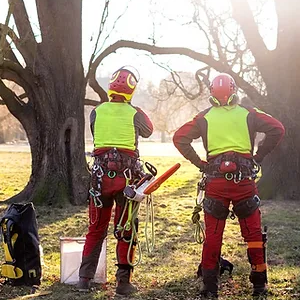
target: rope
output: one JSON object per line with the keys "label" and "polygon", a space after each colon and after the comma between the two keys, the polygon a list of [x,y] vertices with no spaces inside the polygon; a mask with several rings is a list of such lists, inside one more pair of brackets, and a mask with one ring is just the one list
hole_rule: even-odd
{"label": "rope", "polygon": [[[154,221],[154,211],[152,194],[151,194],[147,196],[146,203],[146,214],[145,229],[145,233],[146,245],[148,253],[151,253],[153,250],[155,246],[155,240]],[[151,239],[149,239],[148,234],[148,223],[151,223]]]}
{"label": "rope", "polygon": [[[130,266],[134,267],[138,265],[141,261],[142,257],[142,251],[140,243],[138,236],[137,224],[135,220],[137,219],[140,206],[140,202],[133,201],[127,200],[117,227],[117,231],[127,231],[131,230],[131,236],[129,241],[127,241],[129,245],[127,253],[127,261]],[[153,198],[151,194],[147,196],[146,203],[146,212],[145,231],[146,245],[148,253],[150,253],[153,251],[155,243],[154,218]],[[125,213],[127,207],[128,205],[128,218],[126,222],[123,227],[121,226]],[[131,258],[131,252],[136,250],[138,251],[138,255],[135,260],[134,254]],[[148,233],[148,224],[151,223],[151,238],[149,238]]]}
{"label": "rope", "polygon": [[[140,243],[138,238],[138,234],[135,220],[137,219],[140,203],[134,201],[134,205],[132,203],[133,208],[132,206],[131,216],[131,220],[130,220],[132,232],[130,242],[129,240],[129,245],[127,255],[127,260],[129,265],[133,267],[137,266],[141,261],[142,257],[142,253]],[[137,248],[138,252],[138,257],[135,261],[134,259],[134,247]],[[131,250],[133,250],[133,256],[131,261],[131,257],[130,259]],[[128,217],[130,218],[129,214],[129,210],[128,213]],[[133,201],[130,201],[129,204],[133,202]]]}
{"label": "rope", "polygon": [[205,231],[203,226],[200,220],[200,212],[202,211],[203,205],[205,187],[205,183],[206,179],[204,176],[198,184],[198,193],[196,201],[196,205],[193,212],[192,217],[192,221],[195,226],[194,233],[194,239],[198,244],[202,244],[205,240]]}

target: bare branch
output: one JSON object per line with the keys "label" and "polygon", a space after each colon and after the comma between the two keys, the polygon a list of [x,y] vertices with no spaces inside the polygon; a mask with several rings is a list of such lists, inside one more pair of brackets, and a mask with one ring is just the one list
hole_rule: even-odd
{"label": "bare branch", "polygon": [[28,98],[28,97],[26,93],[22,93],[24,94],[20,94],[19,97],[18,95],[19,99],[23,100],[22,99]]}
{"label": "bare branch", "polygon": [[[36,49],[37,43],[35,39],[34,35],[28,16],[23,0],[10,0],[10,5],[13,5],[13,14],[16,26],[21,40],[22,40],[22,44],[28,49],[27,52],[32,54],[31,55],[31,61],[33,57]],[[26,64],[32,64],[28,55],[27,55],[23,57],[26,59]]]}
{"label": "bare branch", "polygon": [[[173,82],[182,92],[187,99],[192,100],[193,100],[197,98],[201,95],[203,88],[202,90],[202,85],[200,82],[199,86],[199,90],[197,93],[193,94],[186,89],[183,84],[181,80],[181,79],[180,75],[176,72],[172,72],[171,74],[173,81]],[[176,78],[175,76],[176,74]]]}
{"label": "bare branch", "polygon": [[[8,42],[5,37],[5,32],[3,32],[3,27],[6,25],[0,24],[0,33],[1,39],[3,36],[3,48],[0,47],[0,49],[2,49],[3,54],[3,58],[7,59],[8,60],[12,61],[20,65],[20,64],[15,54],[12,49],[11,45]],[[3,63],[3,60],[2,61]]]}
{"label": "bare branch", "polygon": [[1,69],[1,66],[0,69],[0,77],[1,79],[5,79],[13,82],[19,85],[20,86],[22,86],[24,83],[22,79],[17,73],[12,71],[8,69]]}
{"label": "bare branch", "polygon": [[[120,48],[130,48],[138,50],[143,50],[149,52],[153,55],[167,55],[174,54],[183,55],[195,60],[202,62],[210,66],[214,69],[220,72],[225,72],[231,75],[235,80],[238,86],[242,89],[252,98],[262,98],[255,88],[237,74],[232,71],[231,67],[213,58],[212,56],[197,52],[187,48],[181,47],[159,47],[143,43],[125,40],[120,40],[106,48],[95,60],[91,67],[90,79],[96,82],[96,84],[101,88],[95,79],[96,70],[98,66],[104,58],[110,54],[115,52]],[[95,90],[92,84],[91,87]]]}
{"label": "bare branch", "polygon": [[[203,85],[202,84],[203,82],[208,89],[210,84],[209,78],[210,72],[210,67],[206,67],[201,69],[200,69],[196,71],[195,76],[196,81],[198,82],[199,87]],[[204,71],[207,71],[207,74],[204,73]],[[202,80],[200,78],[201,76]]]}
{"label": "bare branch", "polygon": [[89,106],[95,106],[93,107],[97,106],[103,102],[91,99],[86,99],[88,98],[84,99],[84,105]]}
{"label": "bare branch", "polygon": [[97,50],[100,37],[103,31],[104,27],[105,24],[108,16],[109,0],[105,0],[105,5],[103,10],[101,19],[100,24],[100,26],[97,38],[93,52],[90,58],[88,70],[87,76],[86,77],[88,78],[89,71],[92,63],[95,57],[95,54]]}
{"label": "bare branch", "polygon": [[[199,22],[198,20],[199,16],[199,11],[198,6],[201,6],[203,10],[202,3],[199,5],[194,4],[194,9],[193,22],[198,28],[205,36],[208,43],[208,47],[209,55],[213,56],[212,51],[212,47],[211,42],[209,36],[207,32]],[[203,11],[206,12],[206,10]]]}
{"label": "bare branch", "polygon": [[[15,45],[18,50],[21,54],[26,62],[31,62],[32,58],[32,54],[28,52],[28,50],[24,45],[23,41],[20,40],[17,36],[15,32],[10,28],[3,24],[0,24],[0,29],[1,37],[3,37],[5,41],[4,42],[4,47],[5,51],[9,46],[10,51],[13,52],[11,49],[11,48],[6,40],[5,36],[6,34],[10,37],[12,41]],[[13,56],[15,57],[14,61],[18,61],[15,55]],[[7,57],[5,54],[4,57]]]}
{"label": "bare branch", "polygon": [[[27,88],[33,85],[32,79],[33,81],[33,79],[31,75],[28,71],[18,64],[12,61],[6,60],[5,59],[2,65],[0,65],[0,78],[2,78],[2,72],[4,72],[4,70],[7,70],[11,72],[16,73],[16,76],[13,78],[18,78],[16,82],[17,83],[25,89],[23,90],[27,90]],[[6,76],[8,76],[7,74],[6,72]]]}
{"label": "bare branch", "polygon": [[233,8],[233,16],[238,24],[240,25],[247,42],[249,48],[255,57],[258,65],[263,66],[265,63],[266,56],[269,52],[263,40],[263,39],[259,33],[257,24],[254,19],[253,14],[251,10],[247,0],[230,0]]}
{"label": "bare branch", "polygon": [[7,14],[5,22],[4,29],[0,27],[0,32],[2,31],[0,38],[0,63],[1,65],[4,59],[4,46],[5,46],[7,30],[9,22],[12,12],[12,7],[13,6],[9,5],[9,9]]}
{"label": "bare branch", "polygon": [[18,114],[26,105],[23,101],[20,101],[19,97],[11,90],[6,86],[2,80],[0,80],[0,94],[2,99],[5,103],[10,112],[14,115]]}

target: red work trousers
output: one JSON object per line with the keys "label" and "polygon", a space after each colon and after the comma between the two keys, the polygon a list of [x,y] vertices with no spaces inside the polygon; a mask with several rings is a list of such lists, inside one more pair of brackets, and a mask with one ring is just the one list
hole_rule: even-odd
{"label": "red work trousers", "polygon": [[[89,225],[83,252],[82,261],[79,273],[79,277],[93,278],[97,268],[98,262],[102,247],[103,242],[106,237],[112,212],[114,202],[116,202],[114,217],[114,228],[117,225],[122,214],[125,203],[125,199],[122,192],[126,184],[126,181],[124,177],[117,176],[112,179],[105,175],[102,178],[102,185],[101,183],[102,194],[105,198],[102,208],[95,207],[93,200],[90,200],[89,209]],[[116,249],[117,261],[118,265],[128,265],[127,255],[130,244],[122,239],[118,239]],[[127,212],[126,210],[123,218],[122,227],[127,220]],[[126,235],[131,236],[131,231],[128,231]],[[131,259],[133,255],[133,250],[131,250],[130,257]]]}
{"label": "red work trousers", "polygon": [[[257,188],[254,180],[245,179],[236,184],[233,180],[227,180],[224,178],[213,178],[208,180],[206,184],[205,195],[210,198],[220,201],[228,208],[232,201],[233,206],[240,201],[254,196],[257,192]],[[226,220],[221,220],[217,219],[210,214],[204,213],[206,238],[203,245],[202,256],[202,260],[201,264],[203,269],[215,269],[218,263],[221,253],[222,241]],[[249,261],[252,266],[263,266],[265,262],[264,254],[264,250],[262,246],[261,215],[259,208],[257,208],[250,216],[244,219],[239,219],[241,234],[248,246],[247,252]]]}

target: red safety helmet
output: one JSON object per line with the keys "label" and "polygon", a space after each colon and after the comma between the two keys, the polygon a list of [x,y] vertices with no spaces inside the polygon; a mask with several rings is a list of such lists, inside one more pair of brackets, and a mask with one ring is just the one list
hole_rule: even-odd
{"label": "red safety helmet", "polygon": [[133,67],[129,66],[124,66],[113,73],[112,77],[110,81],[108,91],[108,95],[110,99],[114,98],[118,98],[124,101],[125,102],[130,102],[131,99],[135,90],[137,84],[139,80],[139,74],[137,70]]}
{"label": "red safety helmet", "polygon": [[221,106],[232,105],[236,103],[237,101],[237,94],[236,96],[237,88],[234,79],[229,75],[225,73],[221,73],[213,79],[210,85],[210,95],[209,100],[212,105],[217,106]]}

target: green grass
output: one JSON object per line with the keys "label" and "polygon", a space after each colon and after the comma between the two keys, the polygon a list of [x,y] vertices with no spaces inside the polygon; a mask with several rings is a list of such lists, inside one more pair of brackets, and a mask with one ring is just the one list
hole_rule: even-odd
{"label": "green grass", "polygon": [[[135,268],[133,282],[138,286],[139,292],[132,299],[167,299],[171,300],[184,299],[195,299],[199,285],[195,275],[201,256],[201,246],[195,243],[193,237],[194,228],[191,222],[191,214],[195,203],[196,187],[199,175],[197,169],[184,159],[151,157],[145,159],[156,166],[160,174],[178,161],[182,164],[181,168],[164,184],[154,193],[156,245],[152,254],[146,252],[144,228],[145,210],[144,203],[140,210],[140,238],[143,254],[141,263]],[[73,286],[60,284],[60,257],[59,236],[84,236],[87,230],[88,216],[86,206],[75,207],[71,206],[63,209],[44,207],[36,207],[39,227],[39,233],[44,252],[45,265],[43,269],[44,276],[39,291],[50,293],[38,298],[57,300],[77,299],[81,300],[90,299],[114,299],[115,279],[115,249],[116,241],[113,236],[111,225],[108,238],[107,259],[108,268],[107,273],[107,283],[103,285],[96,285],[93,291],[88,294],[79,294]],[[300,220],[299,215],[300,207],[298,202],[282,202],[264,201],[261,208],[263,216],[263,224],[267,224],[269,228],[268,256],[269,270],[268,274],[270,295],[267,299],[274,299],[283,300],[300,298],[300,269],[299,265],[300,251]],[[231,261],[235,266],[232,278],[222,277],[220,299],[251,299],[251,286],[248,280],[249,268],[246,255],[246,246],[241,237],[237,220],[228,219],[225,232],[223,246],[223,256]],[[4,200],[21,190],[26,184],[30,174],[30,154],[18,153],[0,153],[0,200]],[[3,284],[0,288],[0,299],[28,299],[21,297],[30,294],[30,288],[10,287]],[[1,215],[6,207],[3,204],[0,208]],[[2,249],[0,249],[1,259],[3,259]]]}

